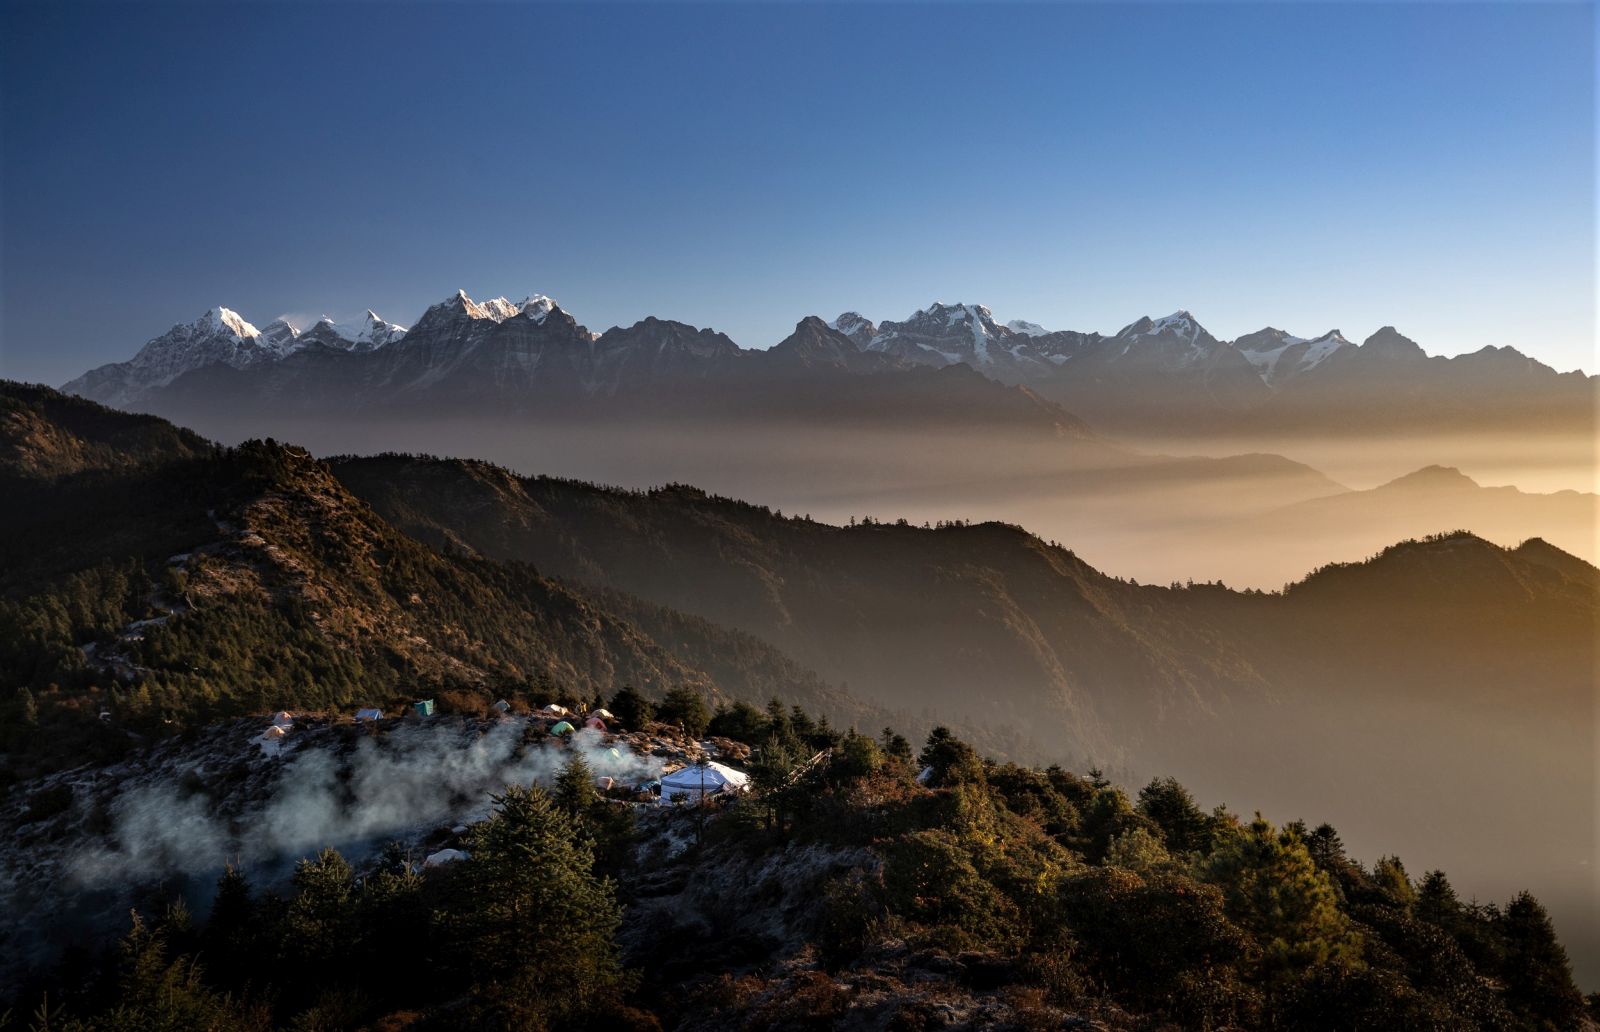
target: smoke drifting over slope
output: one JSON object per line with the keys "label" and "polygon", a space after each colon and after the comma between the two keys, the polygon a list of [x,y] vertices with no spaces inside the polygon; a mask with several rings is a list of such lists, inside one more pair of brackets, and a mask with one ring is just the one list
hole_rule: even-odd
{"label": "smoke drifting over slope", "polygon": [[[382,735],[365,735],[343,744],[320,730],[291,732],[280,760],[254,761],[245,782],[232,789],[220,789],[216,780],[231,776],[209,757],[196,766],[176,763],[153,770],[106,801],[114,822],[106,840],[70,858],[70,876],[85,887],[98,888],[128,879],[130,873],[152,881],[169,874],[205,875],[232,861],[248,869],[283,864],[330,846],[356,858],[393,839],[407,840],[443,823],[468,823],[487,814],[493,795],[509,784],[549,784],[572,757],[582,757],[597,773],[633,783],[660,776],[661,760],[636,755],[623,746],[614,757],[598,732],[581,732],[566,746],[548,737],[540,724],[511,717],[488,726],[405,725]],[[217,760],[238,764],[236,743],[228,741],[228,755]]]}

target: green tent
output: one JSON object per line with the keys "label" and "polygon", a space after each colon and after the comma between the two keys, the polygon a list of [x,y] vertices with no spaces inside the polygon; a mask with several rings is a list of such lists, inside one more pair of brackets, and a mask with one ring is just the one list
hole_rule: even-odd
{"label": "green tent", "polygon": [[558,736],[573,733],[575,730],[572,724],[564,720],[550,728],[550,734]]}
{"label": "green tent", "polygon": [[434,711],[434,699],[417,701],[413,703],[413,708],[416,714],[421,717],[428,717],[433,715]]}

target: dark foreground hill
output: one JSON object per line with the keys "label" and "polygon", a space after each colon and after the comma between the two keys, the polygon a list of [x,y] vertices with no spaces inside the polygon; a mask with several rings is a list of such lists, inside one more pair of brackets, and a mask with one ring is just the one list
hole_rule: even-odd
{"label": "dark foreground hill", "polygon": [[[869,737],[802,726],[805,714],[738,709],[721,720],[761,745],[718,739],[721,760],[747,764],[754,789],[699,810],[662,805],[634,783],[652,769],[704,759],[699,745],[663,732],[554,738],[537,719],[301,722],[281,757],[262,757],[236,725],[212,729],[105,771],[28,786],[36,799],[67,793],[51,810],[1,807],[7,869],[56,870],[62,877],[6,885],[12,903],[85,883],[124,897],[158,862],[214,870],[226,848],[247,850],[204,894],[199,918],[175,900],[181,881],[147,886],[119,951],[104,937],[78,936],[75,950],[12,990],[24,1027],[79,1032],[103,1029],[625,1030],[766,1030],[1269,1029],[1553,1030],[1586,1028],[1585,1007],[1544,907],[1526,892],[1497,903],[1465,902],[1442,870],[1410,872],[1398,856],[1353,860],[1333,825],[1274,824],[1201,808],[1175,779],[1153,780],[1135,794],[1098,776],[991,763],[941,728],[919,752],[890,730]],[[300,860],[286,878],[262,871],[259,849],[275,841]],[[621,754],[619,784],[600,793],[591,759]],[[394,835],[388,848],[351,851],[347,845],[377,830]],[[164,823],[149,804],[165,798]]]}

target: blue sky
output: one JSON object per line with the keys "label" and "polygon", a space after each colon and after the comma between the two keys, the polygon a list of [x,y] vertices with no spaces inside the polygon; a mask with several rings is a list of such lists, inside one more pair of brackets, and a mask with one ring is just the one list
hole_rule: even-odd
{"label": "blue sky", "polygon": [[1594,367],[1594,8],[1586,4],[1110,5],[327,5],[10,5],[1,9],[0,374],[59,383],[92,365],[129,356],[144,339],[223,303],[260,325],[280,314],[355,316],[368,307],[402,324],[459,287],[476,297],[548,293],[594,330],[653,314],[717,327],[747,346],[770,346],[807,313],[898,318],[933,300],[987,303],[999,318],[1110,332],[1139,316],[1187,308],[1222,338],[1273,324],[1308,337],[1336,326],[1357,340],[1390,322],[1436,353],[1509,343],[1561,368]]}

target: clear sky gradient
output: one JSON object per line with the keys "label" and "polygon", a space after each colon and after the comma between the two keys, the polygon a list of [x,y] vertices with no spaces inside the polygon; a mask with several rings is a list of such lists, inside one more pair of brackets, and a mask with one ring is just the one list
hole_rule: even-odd
{"label": "clear sky gradient", "polygon": [[1308,337],[1337,326],[1355,340],[1390,322],[1437,354],[1509,343],[1560,368],[1595,368],[1595,10],[1590,4],[1115,5],[195,5],[11,5],[0,7],[3,173],[0,188],[0,375],[59,383],[221,303],[261,325],[279,314],[355,316],[368,307],[401,324],[459,287],[476,297],[547,293],[596,331],[652,314],[719,328],[747,347],[775,344],[807,313],[899,318],[934,300],[987,303],[998,317],[1108,333],[1139,316],[1187,308],[1224,339],[1271,324]]}

